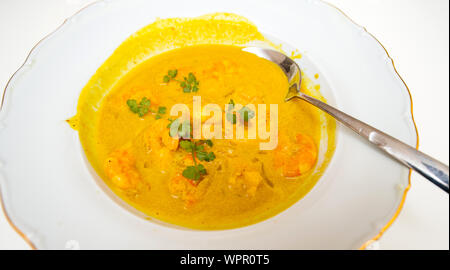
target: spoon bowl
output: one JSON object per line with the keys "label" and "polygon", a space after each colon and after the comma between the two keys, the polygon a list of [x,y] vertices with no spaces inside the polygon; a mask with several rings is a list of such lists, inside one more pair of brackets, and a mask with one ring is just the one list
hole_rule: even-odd
{"label": "spoon bowl", "polygon": [[299,66],[295,61],[283,54],[277,51],[269,49],[258,47],[247,47],[242,50],[254,54],[260,57],[275,63],[282,69],[286,76],[288,80],[289,84],[289,90],[284,100],[287,101],[301,94],[300,88],[302,79],[301,70]]}

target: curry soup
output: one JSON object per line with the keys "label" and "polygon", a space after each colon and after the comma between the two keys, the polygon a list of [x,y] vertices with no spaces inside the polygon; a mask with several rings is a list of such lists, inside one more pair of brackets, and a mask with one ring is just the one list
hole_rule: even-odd
{"label": "curry soup", "polygon": [[[289,85],[281,68],[271,62],[243,51],[238,46],[214,45],[196,45],[173,50],[155,56],[140,64],[125,75],[103,99],[100,105],[95,130],[95,147],[86,152],[88,159],[101,166],[93,166],[107,184],[117,195],[137,209],[150,216],[169,223],[196,229],[228,229],[252,224],[274,215],[285,209],[305,195],[316,183],[324,166],[317,167],[320,140],[335,138],[330,134],[324,136],[322,127],[324,120],[319,111],[306,103],[297,100],[283,102]],[[170,135],[170,127],[177,117],[169,114],[171,107],[176,104],[186,104],[192,113],[194,96],[201,97],[202,104],[274,104],[278,104],[278,146],[273,150],[259,150],[260,139],[220,139],[200,140],[177,138]],[[250,128],[249,119],[257,115],[256,111],[242,117],[248,121],[245,130]],[[222,122],[233,122],[233,118],[224,111]],[[201,120],[204,124],[211,115],[201,115]],[[307,86],[303,85],[305,91],[309,91]]]}

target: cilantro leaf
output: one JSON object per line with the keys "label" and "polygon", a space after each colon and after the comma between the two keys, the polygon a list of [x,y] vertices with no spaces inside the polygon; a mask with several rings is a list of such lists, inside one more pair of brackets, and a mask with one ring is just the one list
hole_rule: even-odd
{"label": "cilantro leaf", "polygon": [[158,110],[158,114],[165,114],[166,112],[166,107],[159,107]]}
{"label": "cilantro leaf", "polygon": [[207,174],[206,170],[202,164],[197,164],[199,165],[192,166],[188,166],[182,173],[182,175],[186,178],[196,181],[200,180],[202,176],[206,175]]}
{"label": "cilantro leaf", "polygon": [[236,124],[237,121],[237,117],[235,113],[231,112],[227,112],[226,117],[227,120],[233,124]]}
{"label": "cilantro leaf", "polygon": [[238,112],[240,113],[242,118],[244,119],[244,122],[248,122],[251,119],[255,117],[255,113],[254,111],[247,108],[248,107],[244,107]]}
{"label": "cilantro leaf", "polygon": [[[155,114],[155,119],[157,120],[162,118],[162,115],[166,113],[166,107],[161,107],[161,105],[158,109],[156,116]],[[156,113],[153,111],[152,111],[152,112]]]}
{"label": "cilantro leaf", "polygon": [[[252,110],[245,106],[238,110],[237,113],[239,113],[244,122],[247,122],[255,117],[255,111]],[[226,119],[230,122],[234,124],[238,123],[237,122],[237,118],[236,113],[232,111],[233,110],[235,106],[235,101],[234,103],[233,99],[230,99],[229,104],[232,105],[228,107],[228,110],[226,114]]]}
{"label": "cilantro leaf", "polygon": [[198,92],[199,88],[199,82],[196,78],[194,74],[190,72],[187,77],[184,77],[183,81],[182,81],[175,79],[178,74],[178,72],[175,68],[174,70],[169,70],[167,74],[163,77],[163,81],[164,83],[168,83],[172,80],[177,81],[182,89],[184,93]]}
{"label": "cilantro leaf", "polygon": [[200,143],[202,143],[206,144],[210,147],[214,146],[213,145],[213,144],[212,140],[200,140]]}
{"label": "cilantro leaf", "polygon": [[149,107],[151,103],[150,100],[145,97],[143,97],[140,103],[141,106],[144,106]]}
{"label": "cilantro leaf", "polygon": [[180,141],[180,147],[189,152],[191,152],[194,146],[193,142],[187,140],[184,140]]}
{"label": "cilantro leaf", "polygon": [[169,128],[169,130],[174,120],[170,118],[168,118],[169,124],[168,123],[167,128]]}
{"label": "cilantro leaf", "polygon": [[175,70],[169,70],[168,72],[168,76],[173,79],[174,78],[176,77],[178,72],[177,72],[176,68]]}
{"label": "cilantro leaf", "polygon": [[138,105],[136,100],[132,99],[128,99],[130,100],[127,100],[127,104],[132,112],[135,113],[137,113],[138,109]]}
{"label": "cilantro leaf", "polygon": [[127,104],[129,108],[133,113],[137,114],[141,117],[142,117],[149,112],[151,103],[149,99],[145,97],[143,97],[138,105],[137,101],[134,99],[129,99],[127,100]]}
{"label": "cilantro leaf", "polygon": [[213,161],[216,157],[214,153],[213,152],[209,152],[207,158],[208,160],[205,161]]}
{"label": "cilantro leaf", "polygon": [[202,164],[199,164],[198,166],[197,164],[197,168],[202,175],[205,175],[207,173],[205,168]]}
{"label": "cilantro leaf", "polygon": [[163,82],[165,83],[169,83],[171,79],[174,79],[177,75],[178,71],[175,69],[173,70],[169,70],[167,74],[163,78]]}
{"label": "cilantro leaf", "polygon": [[206,153],[208,152],[203,151],[199,151],[198,153],[197,151],[197,157],[200,161],[204,161],[208,162],[212,161],[216,158],[214,153],[212,152]]}
{"label": "cilantro leaf", "polygon": [[195,151],[203,151],[204,150],[204,146],[202,145],[193,144],[195,145],[194,148]]}
{"label": "cilantro leaf", "polygon": [[199,82],[196,78],[194,74],[192,72],[188,74],[188,77],[184,77],[184,81],[180,82],[180,86],[182,87],[184,93],[186,93],[197,92],[199,89]]}
{"label": "cilantro leaf", "polygon": [[202,164],[198,164],[196,160],[208,162],[213,161],[216,157],[214,153],[205,151],[205,147],[204,144],[211,146],[213,145],[211,140],[201,140],[196,142],[189,140],[182,140],[179,145],[184,150],[191,153],[193,159],[194,165],[186,167],[182,174],[186,178],[191,179],[196,181],[200,180],[203,176],[207,174],[207,172],[205,168]]}
{"label": "cilantro leaf", "polygon": [[182,173],[182,175],[186,178],[194,180],[199,180],[200,178],[200,174],[198,170],[197,166],[188,166]]}
{"label": "cilantro leaf", "polygon": [[[190,138],[191,132],[191,127],[189,123],[189,120],[184,121],[186,122],[180,123],[181,121],[179,118],[174,120],[170,119],[169,120],[170,122],[167,127],[170,129],[170,135],[171,137],[175,137],[177,136],[186,139]],[[178,130],[172,129],[172,125],[178,126]],[[186,126],[186,130],[183,129],[183,126]]]}

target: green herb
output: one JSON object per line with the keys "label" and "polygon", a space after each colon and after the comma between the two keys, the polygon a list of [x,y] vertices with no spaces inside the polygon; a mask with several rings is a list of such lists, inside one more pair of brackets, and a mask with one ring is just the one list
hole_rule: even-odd
{"label": "green herb", "polygon": [[205,151],[204,144],[205,144],[211,147],[213,145],[211,140],[201,140],[198,142],[187,140],[182,140],[180,143],[180,147],[186,151],[191,153],[194,162],[194,166],[189,166],[183,171],[182,175],[187,178],[196,181],[200,180],[200,178],[208,173],[202,164],[197,164],[196,160],[208,162],[212,161],[216,158],[214,153]]}
{"label": "green herb", "polygon": [[189,73],[188,76],[189,77],[184,77],[184,81],[180,83],[180,85],[183,89],[184,94],[185,93],[196,92],[199,90],[199,81],[198,81],[193,73]]}
{"label": "green herb", "polygon": [[169,70],[167,76],[166,74],[163,78],[163,82],[167,83],[171,81],[170,80],[175,78],[177,75],[178,71],[176,70]]}
{"label": "green herb", "polygon": [[[183,130],[183,124],[184,123],[180,123],[180,119],[172,120],[173,119],[168,119],[170,123],[166,126],[170,129],[170,136],[174,137],[178,134],[179,137],[184,138],[189,138],[191,133],[191,129],[190,125],[187,125],[188,127],[186,131]],[[175,134],[172,134],[172,129],[171,131],[172,125],[178,125],[178,129]],[[188,119],[187,121],[183,122],[185,123],[189,123]]]}
{"label": "green herb", "polygon": [[188,77],[184,77],[184,80],[182,81],[175,79],[178,74],[178,70],[169,70],[167,74],[163,77],[163,81],[164,83],[168,83],[172,80],[173,80],[179,83],[184,93],[198,92],[199,88],[199,82],[196,78],[194,74],[192,72],[188,74]]}
{"label": "green herb", "polygon": [[170,118],[168,118],[169,124],[168,123],[167,128],[169,128],[169,130],[174,120]]}
{"label": "green herb", "polygon": [[192,151],[194,145],[193,142],[186,140],[182,140],[184,141],[180,141],[180,147],[187,151]]}
{"label": "green herb", "polygon": [[156,113],[155,118],[157,120],[162,118],[162,115],[166,113],[166,107],[159,107],[157,113],[156,111],[157,115]]}
{"label": "green herb", "polygon": [[227,111],[226,118],[227,120],[233,124],[236,124],[237,120],[237,118],[236,114],[230,111],[228,113]]}
{"label": "green herb", "polygon": [[168,76],[171,78],[175,78],[176,77],[178,72],[176,71],[178,70],[169,70],[168,72]]}
{"label": "green herb", "polygon": [[236,120],[236,115],[233,111],[233,110],[235,106],[235,102],[232,100],[234,99],[230,99],[229,104],[232,105],[228,107],[228,110],[226,114],[226,119],[233,124],[236,124],[237,118]]}
{"label": "green herb", "polygon": [[158,114],[165,114],[166,112],[166,107],[159,107],[158,110]]}
{"label": "green herb", "polygon": [[143,97],[138,105],[137,101],[134,99],[129,99],[127,100],[127,104],[132,112],[139,115],[141,117],[142,117],[149,112],[150,108],[150,104],[151,104],[150,100],[145,97]]}
{"label": "green herb", "polygon": [[192,166],[188,166],[182,173],[182,175],[186,178],[196,181],[198,181],[202,178],[201,177],[207,174],[206,170],[202,164],[197,164],[199,165]]}
{"label": "green herb", "polygon": [[212,147],[213,146],[213,142],[210,140],[200,140],[200,142],[206,144],[210,147]]}
{"label": "green herb", "polygon": [[[255,117],[255,112],[245,106],[236,112],[239,113],[244,122],[248,122],[251,119]],[[235,103],[232,98],[229,102],[230,105],[226,114],[226,119],[230,122],[234,124],[236,124],[237,120],[237,117],[235,112],[233,112],[234,106],[235,108]]]}
{"label": "green herb", "polygon": [[199,151],[198,153],[197,151],[197,157],[200,161],[204,161],[208,162],[212,161],[216,158],[214,153],[212,152],[206,153],[208,152],[203,151]]}
{"label": "green herb", "polygon": [[240,111],[239,109],[239,113],[240,113],[242,117],[243,115],[244,122],[248,122],[251,119],[255,117],[255,112],[252,110],[251,110],[244,106]]}

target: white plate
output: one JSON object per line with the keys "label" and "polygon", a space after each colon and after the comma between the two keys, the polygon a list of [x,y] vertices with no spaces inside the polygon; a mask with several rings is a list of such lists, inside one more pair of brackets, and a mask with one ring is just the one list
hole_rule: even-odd
{"label": "white plate", "polygon": [[309,0],[271,1],[223,1],[191,0],[188,5],[180,0],[158,2],[141,0],[127,1],[111,0],[94,3],[69,19],[57,30],[35,47],[22,67],[9,82],[0,115],[0,188],[5,212],[16,228],[33,247],[45,249],[79,248],[86,249],[117,249],[122,248],[147,249],[354,249],[362,247],[385,230],[400,209],[409,185],[408,170],[390,159],[345,128],[339,128],[337,147],[332,161],[320,181],[307,196],[279,215],[254,225],[238,229],[221,231],[199,231],[178,229],[154,223],[136,216],[118,206],[96,182],[84,159],[77,133],[70,129],[64,120],[75,114],[78,96],[83,86],[119,44],[135,31],[161,17],[191,17],[214,12],[232,12],[246,17],[255,23],[262,32],[285,42],[300,51],[311,64],[310,71],[315,67],[319,71],[323,94],[338,108],[415,146],[417,135],[411,112],[410,92],[396,72],[391,60],[382,46],[361,27],[355,24],[335,8],[320,1]]}

